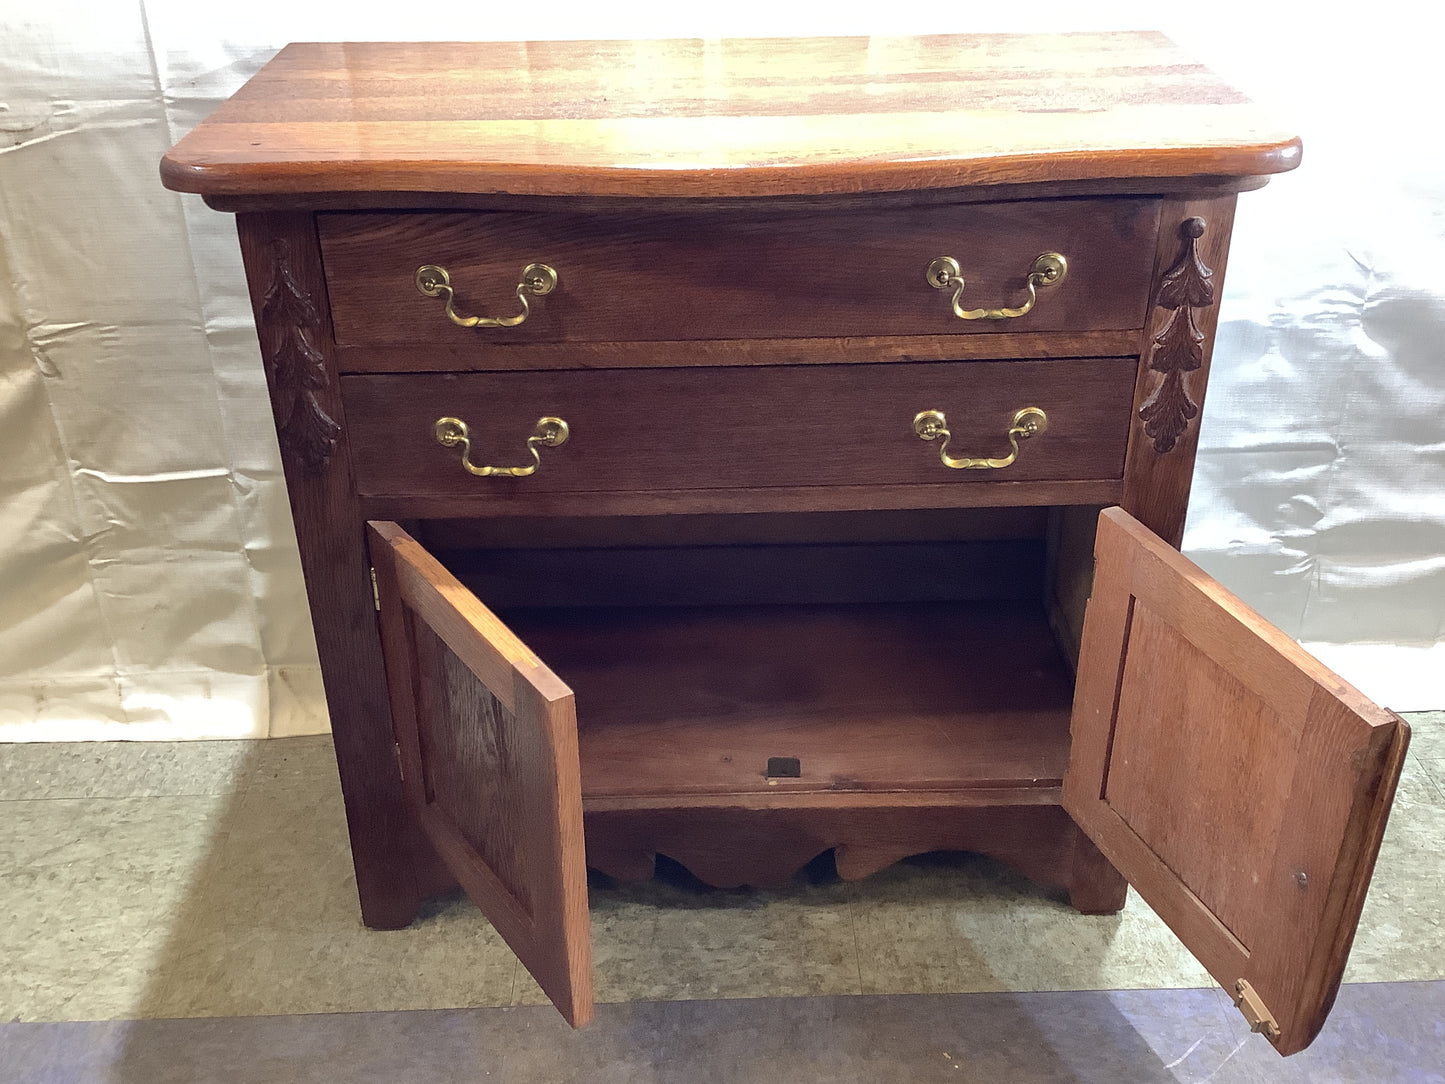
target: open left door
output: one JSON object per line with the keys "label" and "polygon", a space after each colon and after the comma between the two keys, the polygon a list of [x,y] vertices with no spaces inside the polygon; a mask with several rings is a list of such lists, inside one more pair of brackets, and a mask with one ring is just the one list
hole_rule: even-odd
{"label": "open left door", "polygon": [[1405,755],[1410,730],[1402,719],[1370,702],[1122,510],[1109,508],[1100,515],[1095,548],[1095,581],[1086,616],[1072,720],[1072,750],[1062,802],[1076,822],[1228,992],[1248,1019],[1285,1056],[1305,1048],[1320,1030],[1340,983]]}
{"label": "open left door", "polygon": [[592,1017],[593,996],[578,744],[573,693],[466,588],[395,523],[372,522],[367,536],[376,577],[384,656],[407,804],[443,860],[570,1024],[580,1027]]}

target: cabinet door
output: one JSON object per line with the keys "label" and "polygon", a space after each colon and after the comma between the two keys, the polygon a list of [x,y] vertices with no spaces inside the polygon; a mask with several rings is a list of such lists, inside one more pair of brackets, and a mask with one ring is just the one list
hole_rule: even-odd
{"label": "cabinet door", "polygon": [[1407,746],[1409,729],[1401,718],[1374,705],[1123,511],[1109,508],[1099,518],[1094,585],[1086,616],[1072,720],[1072,750],[1062,803],[1084,831],[1188,947],[1282,1055],[1297,1052],[1312,1042],[1332,1005],[1351,945]]}
{"label": "cabinet door", "polygon": [[394,523],[370,523],[368,541],[376,576],[385,664],[407,805],[454,875],[570,1023],[581,1027],[592,1015],[591,963],[578,747],[573,693],[463,585]]}

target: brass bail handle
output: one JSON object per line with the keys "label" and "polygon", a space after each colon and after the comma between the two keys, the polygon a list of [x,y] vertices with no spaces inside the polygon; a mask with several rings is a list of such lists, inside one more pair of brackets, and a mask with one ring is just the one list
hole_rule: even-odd
{"label": "brass bail handle", "polygon": [[1067,273],[1067,260],[1061,253],[1048,252],[1037,257],[1026,279],[1027,298],[1019,307],[981,308],[966,310],[962,308],[961,299],[965,284],[959,263],[952,257],[944,256],[936,258],[927,267],[926,278],[930,286],[940,290],[954,289],[950,305],[955,316],[965,320],[997,320],[1021,317],[1032,310],[1037,300],[1037,290],[1062,282]]}
{"label": "brass bail handle", "polygon": [[540,447],[557,447],[567,442],[570,432],[567,422],[558,417],[544,417],[538,420],[531,435],[526,442],[526,447],[532,458],[532,464],[521,466],[503,466],[475,465],[470,460],[469,428],[464,421],[453,417],[444,417],[437,420],[434,426],[434,437],[441,446],[449,448],[461,447],[461,463],[466,472],[479,477],[501,476],[510,477],[525,477],[535,473],[541,464]]}
{"label": "brass bail handle", "polygon": [[521,313],[511,317],[461,316],[454,310],[454,292],[447,269],[437,265],[423,265],[416,270],[414,278],[418,291],[425,296],[444,299],[446,316],[454,323],[462,328],[485,327],[514,327],[526,320],[530,314],[528,295],[543,296],[552,292],[559,283],[558,273],[547,264],[533,263],[523,268],[515,293],[521,305]]}
{"label": "brass bail handle", "polygon": [[1041,408],[1027,407],[1016,412],[1006,435],[1012,448],[1008,455],[1000,458],[980,457],[956,457],[948,455],[948,446],[952,436],[948,428],[945,415],[940,411],[930,410],[919,413],[913,420],[914,433],[926,442],[942,438],[939,454],[942,465],[954,469],[1000,469],[1013,465],[1019,454],[1019,442],[1044,433],[1047,428],[1047,416]]}

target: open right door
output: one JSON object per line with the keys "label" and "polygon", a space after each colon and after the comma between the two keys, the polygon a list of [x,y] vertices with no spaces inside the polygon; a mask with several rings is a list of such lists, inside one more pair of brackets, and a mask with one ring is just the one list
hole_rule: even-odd
{"label": "open right door", "polygon": [[1072,719],[1072,749],[1062,802],[1076,822],[1234,999],[1251,1024],[1285,1056],[1306,1048],[1320,1030],[1339,987],[1407,748],[1410,729],[1401,718],[1369,701],[1122,510],[1109,508],[1100,515],[1095,547],[1095,581],[1086,616]]}

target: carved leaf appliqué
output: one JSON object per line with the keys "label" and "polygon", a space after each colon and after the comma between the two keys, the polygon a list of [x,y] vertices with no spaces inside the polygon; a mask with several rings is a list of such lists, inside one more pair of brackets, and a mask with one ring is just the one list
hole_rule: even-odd
{"label": "carved leaf appliqu\u00e9", "polygon": [[1202,262],[1198,242],[1207,227],[1203,218],[1191,217],[1181,225],[1180,232],[1185,241],[1184,252],[1161,280],[1156,300],[1158,307],[1173,310],[1162,330],[1154,336],[1149,368],[1165,376],[1138,411],[1146,433],[1153,441],[1156,452],[1163,454],[1173,449],[1199,411],[1198,405],[1189,396],[1184,374],[1202,367],[1204,335],[1197,326],[1194,310],[1214,303],[1213,271]]}
{"label": "carved leaf appliqu\u00e9", "polygon": [[290,263],[289,247],[283,239],[272,242],[272,279],[263,299],[260,315],[262,340],[265,345],[278,437],[283,451],[313,472],[325,470],[339,440],[341,428],[319,403],[316,392],[324,392],[329,385],[324,359],[311,338],[320,327],[319,312],[295,276]]}

